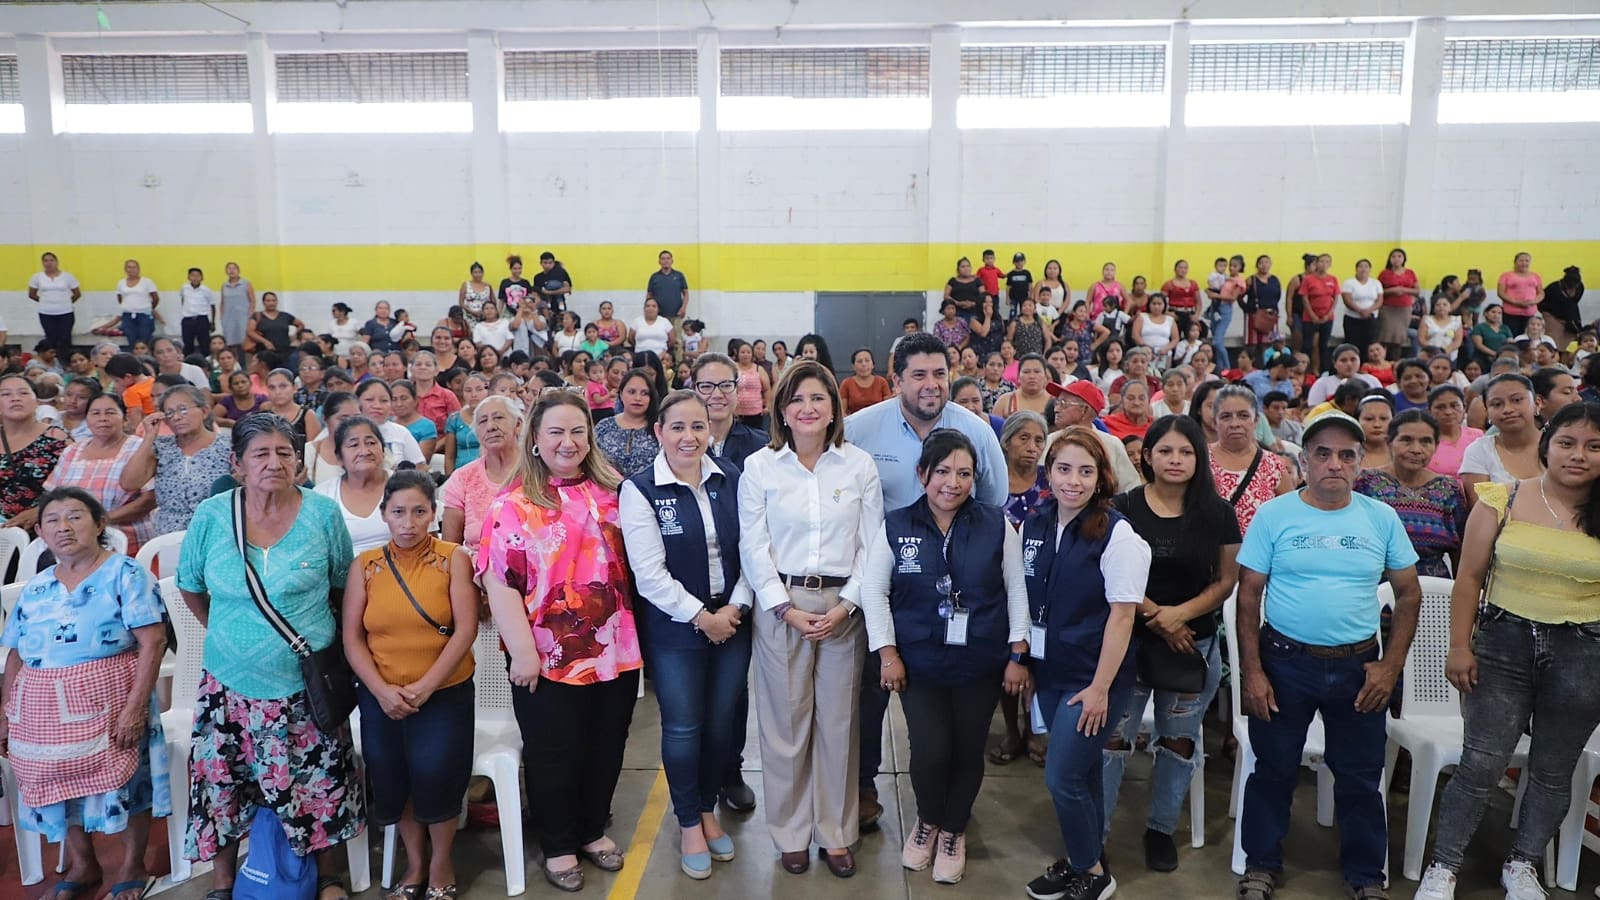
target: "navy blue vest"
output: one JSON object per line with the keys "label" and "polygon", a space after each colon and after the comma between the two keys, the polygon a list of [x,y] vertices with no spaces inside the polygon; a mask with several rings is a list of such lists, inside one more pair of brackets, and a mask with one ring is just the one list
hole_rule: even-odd
{"label": "navy blue vest", "polygon": [[[658,486],[653,464],[629,479],[653,509],[664,548],[667,571],[692,594],[705,602],[710,596],[709,558],[706,551],[704,522],[692,490],[676,482]],[[724,459],[712,459],[718,471],[710,475],[705,483],[720,549],[724,594],[730,593],[740,576],[739,547],[739,520],[737,502],[739,470]],[[710,646],[710,642],[689,623],[676,622],[654,605],[642,600],[635,605],[642,642],[659,648],[688,649]],[[748,627],[748,615],[740,628]]]}
{"label": "navy blue vest", "polygon": [[719,454],[713,454],[714,458],[726,460],[732,463],[735,468],[741,472],[748,457],[768,445],[769,435],[763,430],[751,427],[735,420]]}
{"label": "navy blue vest", "polygon": [[[1008,524],[1001,509],[970,500],[956,513],[949,535],[948,561],[944,555],[945,537],[935,524],[925,496],[908,506],[885,515],[885,532],[896,559],[888,594],[898,649],[911,678],[942,684],[961,684],[984,678],[998,679],[1009,654],[1009,623],[1006,588],[1000,563]],[[943,596],[936,589],[939,579],[949,573],[963,608],[969,611],[966,646],[945,645],[946,622],[937,613]]]}
{"label": "navy blue vest", "polygon": [[[1104,537],[1094,541],[1080,538],[1081,514],[1068,525],[1058,548],[1056,542],[1058,511],[1055,501],[1046,501],[1024,521],[1022,528],[1024,572],[1028,590],[1030,623],[1043,623],[1046,633],[1045,660],[1035,660],[1032,671],[1038,688],[1076,692],[1088,686],[1094,680],[1110,610],[1105,595],[1105,581],[1099,565],[1115,525],[1125,517],[1112,509]],[[1117,678],[1119,682],[1133,676],[1133,653],[1128,653]]]}

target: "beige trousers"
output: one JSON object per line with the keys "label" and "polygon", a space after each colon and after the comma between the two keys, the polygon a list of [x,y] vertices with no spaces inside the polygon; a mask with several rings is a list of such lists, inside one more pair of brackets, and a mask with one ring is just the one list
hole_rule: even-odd
{"label": "beige trousers", "polygon": [[[768,611],[756,611],[753,653],[763,779],[765,817],[779,852],[808,851],[813,840],[820,847],[834,849],[852,846],[858,838],[858,701],[866,636],[860,613],[847,619],[841,631],[823,641],[808,641]],[[798,588],[789,591],[792,607],[815,614],[830,610],[838,604],[838,589],[811,591]]]}

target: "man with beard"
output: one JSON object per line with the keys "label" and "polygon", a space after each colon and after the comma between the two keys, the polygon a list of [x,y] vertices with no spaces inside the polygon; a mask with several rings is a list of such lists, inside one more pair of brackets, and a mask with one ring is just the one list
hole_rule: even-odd
{"label": "man with beard", "polygon": [[[895,396],[854,413],[844,420],[846,440],[871,454],[879,470],[885,512],[911,505],[925,494],[915,470],[924,438],[936,428],[951,428],[962,432],[977,450],[973,498],[997,507],[1006,502],[1008,482],[1005,459],[998,440],[988,421],[950,402],[949,364],[943,342],[929,332],[902,335],[891,356]],[[874,825],[883,812],[874,783],[882,757],[882,725],[889,694],[881,687],[876,654],[867,654],[860,698],[860,819],[862,829]]]}

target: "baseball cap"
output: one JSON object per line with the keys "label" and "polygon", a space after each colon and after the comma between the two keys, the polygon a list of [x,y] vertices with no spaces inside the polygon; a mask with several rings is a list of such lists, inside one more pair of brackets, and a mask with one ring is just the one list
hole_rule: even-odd
{"label": "baseball cap", "polygon": [[1337,427],[1341,428],[1358,442],[1365,442],[1365,433],[1360,423],[1354,418],[1340,411],[1329,411],[1318,416],[1306,425],[1302,435],[1301,446],[1308,447],[1315,436],[1328,428]]}
{"label": "baseball cap", "polygon": [[1024,261],[1026,258],[1025,254],[1019,251],[1013,254],[1013,262]]}
{"label": "baseball cap", "polygon": [[1105,407],[1105,396],[1095,385],[1088,381],[1080,379],[1065,385],[1053,382],[1047,384],[1046,389],[1049,394],[1057,398],[1066,395],[1074,396],[1089,405],[1098,416]]}

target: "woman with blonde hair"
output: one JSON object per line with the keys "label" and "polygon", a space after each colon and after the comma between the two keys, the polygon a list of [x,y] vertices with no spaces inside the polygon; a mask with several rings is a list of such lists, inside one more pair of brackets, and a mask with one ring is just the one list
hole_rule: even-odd
{"label": "woman with blonde hair", "polygon": [[523,739],[528,806],[545,858],[545,877],[555,888],[572,893],[585,883],[579,857],[606,871],[619,871],[624,863],[622,848],[605,833],[632,715],[642,661],[631,601],[632,588],[620,528],[618,490],[621,480],[592,439],[592,421],[584,398],[563,390],[543,393],[526,417],[514,482],[490,504],[476,565],[509,658],[509,677],[514,687],[513,704]]}

